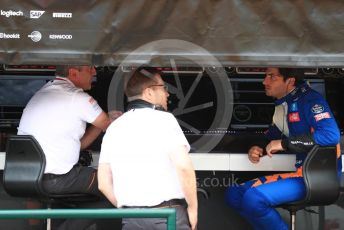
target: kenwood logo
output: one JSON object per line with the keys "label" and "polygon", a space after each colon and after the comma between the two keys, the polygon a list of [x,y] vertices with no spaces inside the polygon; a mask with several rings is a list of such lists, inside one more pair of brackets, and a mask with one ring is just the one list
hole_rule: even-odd
{"label": "kenwood logo", "polygon": [[53,18],[72,18],[72,13],[53,13]]}
{"label": "kenwood logo", "polygon": [[0,33],[0,39],[18,39],[20,38],[20,34],[16,33],[9,34],[5,33]]}
{"label": "kenwood logo", "polygon": [[50,40],[51,39],[58,40],[68,40],[72,39],[72,35],[62,34],[53,34],[49,35]]}
{"label": "kenwood logo", "polygon": [[43,15],[45,11],[30,10],[30,18],[37,19],[39,18]]}
{"label": "kenwood logo", "polygon": [[9,10],[7,11],[1,10],[0,15],[1,13],[1,16],[11,17],[12,16],[22,16],[24,15],[22,11],[15,11]]}

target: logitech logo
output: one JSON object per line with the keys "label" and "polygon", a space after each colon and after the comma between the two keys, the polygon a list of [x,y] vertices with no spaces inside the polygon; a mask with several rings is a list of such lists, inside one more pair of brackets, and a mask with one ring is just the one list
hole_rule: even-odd
{"label": "logitech logo", "polygon": [[37,42],[41,40],[42,36],[42,34],[38,31],[33,31],[33,33],[32,31],[30,35],[27,36],[34,42]]}
{"label": "logitech logo", "polygon": [[11,10],[5,11],[6,10],[1,10],[0,13],[1,16],[6,16],[7,18],[13,16],[24,16],[23,12],[21,11],[15,11]]}
{"label": "logitech logo", "polygon": [[37,19],[39,18],[43,15],[45,11],[31,10],[30,11],[30,18]]}

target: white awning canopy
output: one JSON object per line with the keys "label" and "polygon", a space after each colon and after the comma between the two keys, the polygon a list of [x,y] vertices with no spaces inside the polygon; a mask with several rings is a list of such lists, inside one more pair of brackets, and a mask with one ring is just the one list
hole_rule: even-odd
{"label": "white awning canopy", "polygon": [[192,62],[213,65],[205,61],[210,56],[215,57],[221,65],[230,66],[300,66],[323,67],[344,67],[344,1],[332,0],[298,0],[282,1],[270,0],[254,1],[238,0],[234,1],[222,0],[212,1],[172,0],[154,1],[148,0],[136,1],[94,0],[90,1],[86,0],[63,1],[59,0],[1,0],[0,5],[0,64],[71,64],[120,65],[130,55],[129,64],[138,65],[149,62],[153,65],[169,66],[174,62],[181,66],[193,65]]}

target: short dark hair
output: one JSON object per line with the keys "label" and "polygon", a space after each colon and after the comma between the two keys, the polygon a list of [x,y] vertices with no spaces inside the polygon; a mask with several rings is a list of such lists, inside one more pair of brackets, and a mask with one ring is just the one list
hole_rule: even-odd
{"label": "short dark hair", "polygon": [[57,76],[64,77],[68,77],[69,71],[69,69],[74,68],[79,69],[77,70],[81,70],[81,66],[73,65],[57,65],[56,68],[55,75]]}
{"label": "short dark hair", "polygon": [[283,76],[284,80],[286,80],[290,78],[295,78],[295,85],[299,85],[303,83],[304,81],[304,76],[305,68],[277,68],[279,69],[279,73]]}
{"label": "short dark hair", "polygon": [[156,74],[161,75],[161,71],[155,68],[151,67],[141,67],[134,70],[128,75],[126,77],[125,93],[128,98],[139,95],[141,95],[144,89],[150,86],[150,85],[157,84],[156,80],[153,78]]}

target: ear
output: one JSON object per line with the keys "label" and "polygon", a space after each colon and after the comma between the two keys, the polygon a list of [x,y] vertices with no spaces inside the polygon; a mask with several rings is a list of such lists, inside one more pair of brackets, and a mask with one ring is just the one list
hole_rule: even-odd
{"label": "ear", "polygon": [[70,68],[68,71],[68,79],[70,80],[77,86],[79,81],[78,76],[79,73],[77,69],[73,68]]}
{"label": "ear", "polygon": [[295,85],[295,78],[288,78],[286,82],[289,86],[289,84]]}
{"label": "ear", "polygon": [[149,88],[145,88],[142,92],[142,96],[144,99],[148,99],[149,100],[152,96],[152,90]]}

